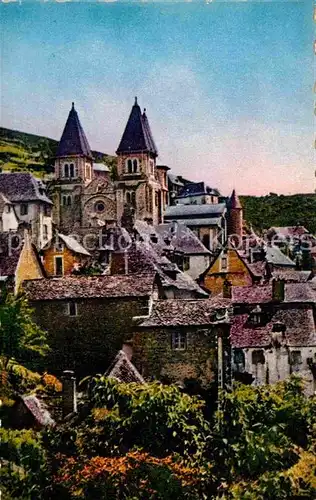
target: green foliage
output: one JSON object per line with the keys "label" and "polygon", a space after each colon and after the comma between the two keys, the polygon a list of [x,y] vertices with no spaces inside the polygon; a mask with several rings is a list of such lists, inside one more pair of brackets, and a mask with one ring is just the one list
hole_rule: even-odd
{"label": "green foliage", "polygon": [[241,196],[240,198],[244,211],[244,217],[247,222],[252,225],[254,229],[261,233],[265,230],[273,226],[294,226],[298,224],[305,226],[312,234],[316,233],[316,220],[315,216],[316,206],[316,194],[299,194],[287,196],[270,193],[269,195],[260,197],[248,196]]}
{"label": "green foliage", "polygon": [[7,294],[0,306],[0,359],[3,371],[7,369],[9,364],[13,360],[20,362],[25,361],[32,365],[32,358],[43,356],[48,352],[48,346],[46,342],[46,334],[34,322],[32,318],[32,311],[29,307],[26,299],[23,295],[16,299],[12,294]]}
{"label": "green foliage", "polygon": [[10,495],[8,498],[17,499],[33,500],[40,498],[40,490],[46,482],[44,469],[45,461],[45,457],[43,449],[36,433],[28,430],[16,431],[0,428],[0,446],[2,462],[2,466],[0,470],[1,478],[1,483],[4,488]]}

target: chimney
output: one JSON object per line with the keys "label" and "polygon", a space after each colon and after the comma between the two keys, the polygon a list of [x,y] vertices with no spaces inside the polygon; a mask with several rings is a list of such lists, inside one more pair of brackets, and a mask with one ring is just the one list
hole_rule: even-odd
{"label": "chimney", "polygon": [[62,390],[62,409],[63,417],[65,417],[69,414],[77,411],[76,388],[76,380],[73,371],[69,370],[63,371],[62,381],[63,385]]}
{"label": "chimney", "polygon": [[273,279],[272,282],[272,297],[273,301],[279,302],[283,302],[285,297],[285,281],[282,279]]}
{"label": "chimney", "polygon": [[226,279],[225,280],[223,284],[223,298],[232,298],[232,283]]}

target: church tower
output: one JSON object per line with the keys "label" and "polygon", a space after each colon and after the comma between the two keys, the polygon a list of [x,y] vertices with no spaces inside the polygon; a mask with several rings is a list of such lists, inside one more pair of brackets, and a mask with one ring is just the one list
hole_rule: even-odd
{"label": "church tower", "polygon": [[227,206],[228,210],[227,225],[227,234],[230,239],[233,243],[237,245],[242,242],[243,226],[243,210],[239,198],[234,189],[230,198]]}
{"label": "church tower", "polygon": [[158,153],[151,131],[145,109],[142,113],[136,97],[135,102],[133,106],[121,140],[117,150],[118,162],[117,171],[118,175],[116,184],[117,204],[117,213],[118,221],[121,221],[124,207],[129,205],[133,207],[135,211],[135,218],[141,220],[145,220],[155,225],[162,222],[165,205],[165,195],[164,191],[167,187],[162,185],[161,180],[161,175],[165,175],[165,172],[159,170],[156,165],[156,160]]}
{"label": "church tower", "polygon": [[53,189],[53,193],[55,210],[54,219],[61,231],[67,232],[77,225],[81,225],[82,222],[81,203],[80,197],[85,186],[91,182],[93,175],[93,160],[89,144],[81,124],[73,102],[72,107],[69,113],[57,150],[55,160],[55,179]]}

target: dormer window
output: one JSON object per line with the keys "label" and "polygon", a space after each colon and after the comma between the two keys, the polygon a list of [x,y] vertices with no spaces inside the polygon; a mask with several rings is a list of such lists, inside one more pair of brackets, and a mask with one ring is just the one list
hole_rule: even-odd
{"label": "dormer window", "polygon": [[228,269],[228,257],[226,253],[223,253],[220,258],[220,262],[221,272],[226,272]]}
{"label": "dormer window", "polygon": [[258,305],[257,304],[256,308],[251,311],[249,319],[250,323],[256,326],[259,326],[263,324],[265,319],[265,315],[260,306]]}

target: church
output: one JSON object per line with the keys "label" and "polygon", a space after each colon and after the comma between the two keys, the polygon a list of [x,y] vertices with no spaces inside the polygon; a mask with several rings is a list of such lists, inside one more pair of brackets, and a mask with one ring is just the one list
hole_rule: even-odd
{"label": "church", "polygon": [[167,200],[167,166],[160,166],[156,164],[158,153],[145,110],[142,112],[136,98],[120,142],[117,149],[117,174],[115,182],[111,179],[110,172],[106,166],[94,162],[89,144],[73,102],[59,143],[55,159],[55,177],[50,189],[54,205],[53,219],[60,231],[66,234],[79,230],[120,224],[125,210],[132,212],[135,219],[146,221],[150,224],[156,225],[162,222]]}

